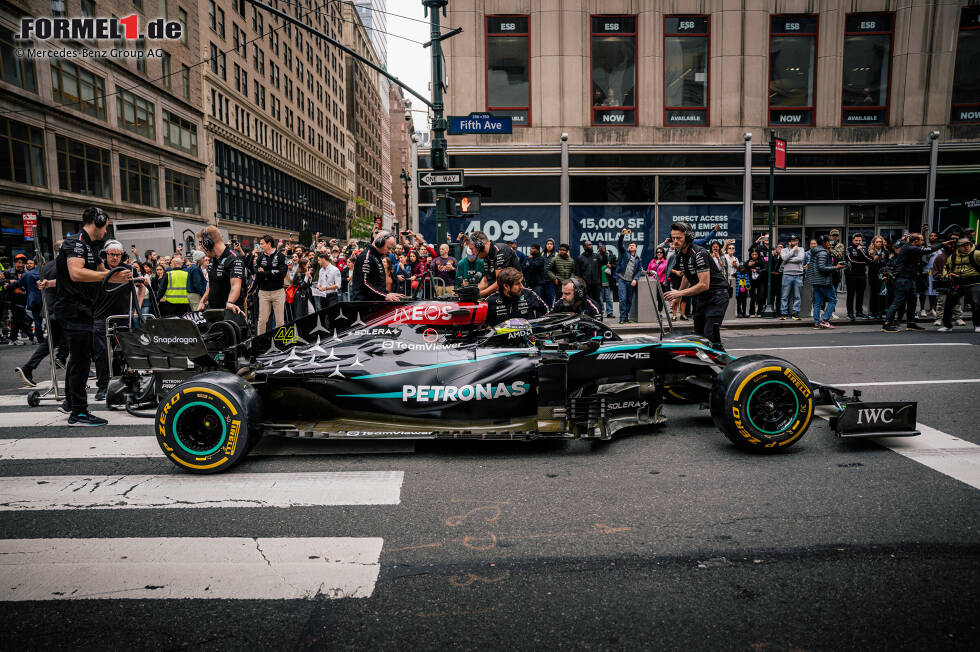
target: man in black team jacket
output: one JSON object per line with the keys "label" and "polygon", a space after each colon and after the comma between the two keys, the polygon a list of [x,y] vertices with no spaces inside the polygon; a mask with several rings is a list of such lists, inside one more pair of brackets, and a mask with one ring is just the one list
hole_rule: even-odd
{"label": "man in black team jacket", "polygon": [[484,275],[479,285],[481,297],[487,297],[500,290],[498,284],[497,273],[506,268],[512,268],[519,272],[521,271],[521,264],[514,250],[505,245],[501,247],[491,242],[486,234],[481,231],[473,231],[468,237],[470,249],[477,258],[484,261]]}
{"label": "man in black team jacket", "polygon": [[499,271],[495,285],[499,283],[500,290],[486,298],[488,309],[486,321],[487,325],[492,326],[508,320],[517,318],[532,319],[548,314],[548,308],[537,294],[523,286],[523,274],[517,268],[504,268]]}
{"label": "man in black team jacket", "polygon": [[395,245],[395,237],[389,232],[383,231],[376,234],[372,243],[366,247],[356,256],[354,268],[350,281],[351,287],[352,301],[396,301],[402,298],[401,294],[388,292],[386,281],[386,273],[383,261],[384,257],[391,253]]}
{"label": "man in black team jacket", "polygon": [[197,234],[201,248],[211,259],[211,264],[208,270],[208,288],[202,298],[202,305],[206,305],[208,309],[225,309],[225,319],[231,319],[242,327],[247,329],[247,323],[244,316],[245,294],[244,290],[245,266],[241,258],[225,244],[219,230],[214,226],[209,226]]}
{"label": "man in black team jacket", "polygon": [[729,301],[728,282],[723,272],[713,261],[708,250],[694,244],[690,227],[684,222],[675,222],[670,226],[671,238],[676,254],[674,268],[680,271],[684,277],[679,288],[666,293],[665,298],[673,303],[687,296],[699,296],[694,316],[694,332],[707,338],[717,347],[721,348],[720,335],[720,327]]}
{"label": "man in black team jacket", "polygon": [[893,287],[894,291],[894,299],[885,316],[882,332],[898,332],[897,319],[901,317],[900,313],[903,307],[907,313],[907,331],[922,331],[926,330],[915,323],[915,278],[921,272],[923,256],[955,243],[955,239],[929,247],[917,246],[923,239],[920,233],[907,234],[906,239],[893,243],[894,258],[889,263],[894,271]]}
{"label": "man in black team jacket", "polygon": [[[83,212],[81,233],[64,239],[56,260],[56,278],[57,298],[55,308],[56,318],[63,328],[69,351],[66,375],[66,401],[61,410],[70,412],[68,422],[70,426],[104,426],[107,421],[91,414],[88,409],[86,387],[92,356],[92,347],[94,315],[99,288],[98,284],[109,274],[99,257],[98,244],[106,235],[109,218],[100,208],[90,207]],[[132,279],[131,270],[115,274],[111,281],[121,283]]]}
{"label": "man in black team jacket", "polygon": [[581,278],[574,276],[563,282],[561,295],[550,310],[557,313],[575,313],[601,320],[601,312],[588,295],[587,286]]}

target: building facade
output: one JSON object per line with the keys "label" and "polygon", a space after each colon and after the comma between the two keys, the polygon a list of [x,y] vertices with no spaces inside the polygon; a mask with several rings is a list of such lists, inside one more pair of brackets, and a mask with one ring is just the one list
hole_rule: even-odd
{"label": "building facade", "polygon": [[[173,230],[175,244],[193,241],[193,233],[207,221],[209,206],[201,185],[205,175],[200,76],[197,72],[198,19],[194,4],[180,0],[151,0],[136,5],[126,0],[58,0],[54,2],[6,2],[0,10],[0,202],[0,257],[33,253],[35,243],[25,239],[22,212],[35,212],[38,219],[38,243],[44,256],[51,256],[54,241],[81,229],[81,213],[89,206],[99,206],[112,218],[113,234],[128,246],[135,231],[164,224]],[[161,47],[148,40],[16,41],[21,17],[122,17],[136,13],[142,26],[149,17],[181,22],[185,37]],[[67,49],[78,53],[73,57],[50,57],[42,52]],[[116,50],[115,56],[93,56],[98,50]]]}
{"label": "building facade", "polygon": [[[350,197],[347,178],[346,71],[341,51],[281,18],[241,0],[204,0],[197,7],[201,34],[197,56],[206,63],[201,68],[208,173],[206,183],[219,227],[249,246],[266,232],[283,239],[298,238],[307,241],[315,231],[332,238],[346,235],[346,212]],[[287,3],[273,0],[270,4],[337,41],[343,42],[344,17],[336,2],[323,5],[306,2]]]}
{"label": "building facade", "polygon": [[[808,239],[833,229],[894,237],[927,221],[974,220],[967,209],[980,183],[980,5],[976,1],[860,0],[667,0],[452,0],[447,24],[469,34],[444,41],[449,79],[447,115],[488,112],[512,117],[513,134],[450,136],[448,167],[465,169],[468,186],[484,194],[481,216],[451,221],[448,232],[482,227],[491,238],[516,239],[523,246],[549,237],[614,245],[621,228],[630,228],[648,259],[675,219],[686,219],[700,235],[718,223],[720,236],[736,238],[740,252],[768,225],[768,169],[770,130],[788,141],[788,169],[774,177],[775,221],[780,240],[793,231]],[[431,192],[422,192],[419,209],[425,235],[435,236]],[[431,167],[427,151],[421,151],[418,166]]]}
{"label": "building facade", "polygon": [[388,110],[391,127],[390,145],[391,159],[391,172],[393,187],[392,191],[394,222],[405,229],[413,229],[410,214],[412,187],[416,182],[412,162],[412,138],[414,134],[414,124],[411,108],[411,100],[406,98],[401,88],[394,84],[390,84],[388,99]]}

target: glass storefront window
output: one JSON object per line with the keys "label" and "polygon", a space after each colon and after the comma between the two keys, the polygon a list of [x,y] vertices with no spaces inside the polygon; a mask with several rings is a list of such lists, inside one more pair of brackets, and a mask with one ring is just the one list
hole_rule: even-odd
{"label": "glass storefront window", "polygon": [[848,224],[855,225],[874,225],[875,221],[875,205],[853,205],[848,207],[847,211],[848,219]]}
{"label": "glass storefront window", "polygon": [[666,16],[665,20],[664,37],[664,126],[708,126],[709,54],[709,18],[705,16]]}
{"label": "glass storefront window", "polygon": [[591,64],[592,124],[609,126],[636,125],[636,16],[591,16]]}
{"label": "glass storefront window", "polygon": [[980,7],[962,8],[957,46],[953,85],[951,123],[980,123],[980,68],[977,64],[980,59]]}
{"label": "glass storefront window", "polygon": [[769,123],[773,125],[794,126],[812,125],[814,120],[816,65],[817,15],[781,15],[771,17],[770,33],[769,88]]}
{"label": "glass storefront window", "polygon": [[843,64],[842,126],[888,124],[888,100],[893,14],[855,14],[846,16]]}
{"label": "glass storefront window", "polygon": [[487,110],[497,115],[511,117],[513,126],[530,126],[530,66],[529,43],[529,16],[486,16],[487,94]]}

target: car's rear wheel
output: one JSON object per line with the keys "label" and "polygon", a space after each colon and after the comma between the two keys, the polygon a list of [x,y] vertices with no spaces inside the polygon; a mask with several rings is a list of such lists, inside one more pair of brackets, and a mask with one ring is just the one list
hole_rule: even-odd
{"label": "car's rear wheel", "polygon": [[197,376],[177,386],[166,395],[156,411],[156,436],[162,450],[173,463],[190,472],[203,474],[221,472],[231,467],[247,455],[259,435],[253,430],[259,416],[259,399],[256,390],[248,383],[236,375],[223,372],[212,372]]}
{"label": "car's rear wheel", "polygon": [[809,427],[814,409],[813,392],[804,373],[788,362],[771,356],[757,355],[740,358],[728,364],[715,380],[710,397],[711,414],[717,427],[738,447],[752,452],[771,453],[784,450],[798,441]]}

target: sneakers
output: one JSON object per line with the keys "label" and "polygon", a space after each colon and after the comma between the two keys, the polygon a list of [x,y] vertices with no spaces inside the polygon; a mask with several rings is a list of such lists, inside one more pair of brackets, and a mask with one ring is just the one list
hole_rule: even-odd
{"label": "sneakers", "polygon": [[964,320],[960,319],[956,319],[954,323],[954,325],[959,326],[964,326],[966,325]]}
{"label": "sneakers", "polygon": [[909,323],[906,327],[907,332],[908,331],[925,331],[926,329],[914,323]]}
{"label": "sneakers", "polygon": [[847,317],[848,321],[852,322],[856,321],[856,319],[855,315],[852,314],[848,314]]}
{"label": "sneakers", "polygon": [[862,313],[858,313],[856,316],[858,320],[867,320],[871,318],[869,315]]}
{"label": "sneakers", "polygon": [[65,399],[61,404],[58,409],[58,411],[64,414],[71,414],[71,406],[69,400]]}
{"label": "sneakers", "polygon": [[36,382],[33,380],[32,375],[30,368],[20,367],[16,367],[15,370],[16,373],[24,385],[30,387],[36,387]]}
{"label": "sneakers", "polygon": [[940,319],[936,319],[933,323],[934,326],[941,326],[942,324],[942,320]]}
{"label": "sneakers", "polygon": [[108,424],[108,421],[102,418],[96,416],[86,411],[78,411],[70,415],[68,421],[68,426],[104,426]]}
{"label": "sneakers", "polygon": [[976,333],[980,333],[980,326],[976,327],[974,329],[975,334]]}
{"label": "sneakers", "polygon": [[935,309],[928,311],[928,316],[933,318],[937,317],[937,312]]}
{"label": "sneakers", "polygon": [[107,388],[98,388],[95,394],[94,399],[95,402],[101,402],[106,400],[107,392]]}
{"label": "sneakers", "polygon": [[923,309],[919,311],[918,316],[920,318],[925,318],[928,316],[926,311]]}
{"label": "sneakers", "polygon": [[882,327],[882,332],[886,332],[893,333],[899,332],[899,327],[895,324],[884,324]]}
{"label": "sneakers", "polygon": [[792,316],[792,319],[798,321],[800,320],[800,317],[798,313],[794,313]]}
{"label": "sneakers", "polygon": [[779,318],[779,320],[783,321],[787,320],[787,316],[785,315],[780,315]]}
{"label": "sneakers", "polygon": [[827,329],[835,329],[835,326],[828,321],[822,321],[821,323],[821,327]]}
{"label": "sneakers", "polygon": [[[941,327],[937,329],[937,332],[951,332],[954,330],[950,327],[941,326]],[[980,332],[978,329],[974,330]]]}

